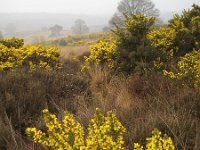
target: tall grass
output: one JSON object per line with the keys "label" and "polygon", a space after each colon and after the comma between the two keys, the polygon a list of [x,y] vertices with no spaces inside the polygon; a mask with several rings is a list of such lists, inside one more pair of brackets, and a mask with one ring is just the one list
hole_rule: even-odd
{"label": "tall grass", "polygon": [[41,110],[47,108],[54,113],[60,118],[63,111],[67,111],[74,114],[76,119],[86,128],[88,126],[88,122],[92,117],[97,106],[105,112],[112,110],[117,116],[127,130],[125,137],[125,144],[127,149],[133,149],[133,142],[145,143],[145,137],[150,136],[152,129],[157,128],[172,137],[177,149],[184,150],[199,148],[200,124],[200,114],[199,110],[200,106],[200,89],[194,89],[176,82],[170,80],[157,73],[153,72],[142,76],[132,75],[128,76],[116,75],[104,68],[93,67],[87,74],[81,74],[78,62],[66,61],[62,70],[50,72],[39,70],[28,72],[22,69],[13,72],[5,73],[0,73],[0,149],[36,149],[46,149],[34,144],[25,134],[25,127],[35,126],[39,128],[43,128],[44,124],[41,120]]}

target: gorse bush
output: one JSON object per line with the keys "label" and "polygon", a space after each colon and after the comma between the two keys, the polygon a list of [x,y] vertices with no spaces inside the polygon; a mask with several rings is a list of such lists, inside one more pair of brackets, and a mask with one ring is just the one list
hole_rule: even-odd
{"label": "gorse bush", "polygon": [[170,64],[174,59],[175,61],[181,57],[185,55],[185,54],[193,51],[194,50],[198,50],[200,47],[200,7],[197,5],[193,5],[193,7],[191,10],[183,11],[183,15],[175,15],[171,21],[170,19],[168,26],[165,28],[161,28],[157,30],[153,30],[149,32],[147,37],[151,44],[152,48],[157,53],[158,53],[156,61],[160,64],[160,68],[164,68],[168,67],[168,69]]}
{"label": "gorse bush", "polygon": [[145,65],[154,59],[154,55],[152,50],[150,49],[150,45],[147,39],[147,35],[148,33],[151,29],[154,24],[156,18],[152,17],[147,17],[142,14],[138,14],[136,15],[132,15],[131,17],[127,17],[125,22],[125,26],[123,27],[116,26],[116,28],[114,31],[117,37],[117,43],[118,41],[117,50],[117,62],[118,66],[117,66],[120,71],[130,73],[134,71],[141,71],[144,69]]}
{"label": "gorse bush", "polygon": [[[35,128],[27,128],[26,131],[27,134],[32,137],[35,143],[38,143],[56,150],[124,150],[124,143],[123,134],[125,131],[125,129],[120,122],[116,117],[110,110],[105,117],[97,107],[93,120],[92,118],[89,124],[87,137],[85,141],[83,126],[79,123],[74,120],[73,115],[69,114],[65,112],[63,118],[62,123],[59,123],[57,118],[54,114],[50,114],[47,109],[43,110],[43,116],[47,129],[47,133],[42,132],[42,131]],[[156,129],[152,132],[153,136],[151,138],[147,138],[147,142],[146,147],[147,150],[173,150],[175,149],[171,138],[166,135],[165,134],[163,138],[160,131]],[[143,146],[135,142],[134,147],[135,150],[143,150]]]}
{"label": "gorse bush", "polygon": [[60,56],[59,52],[57,48],[48,48],[40,46],[30,46],[32,45],[27,46],[23,46],[23,40],[19,39],[11,38],[13,39],[6,39],[0,42],[0,69],[4,71],[11,70],[22,67],[25,67],[29,69],[41,68],[45,69],[60,68],[61,66],[60,62],[59,61],[59,56]]}
{"label": "gorse bush", "polygon": [[106,113],[108,114],[105,116],[101,113],[99,109],[96,109],[96,111],[93,119],[91,119],[88,129],[88,135],[86,141],[86,146],[88,150],[92,149],[96,150],[101,149],[110,149],[123,150],[124,141],[123,136],[122,136],[125,131],[125,129],[120,122],[116,117],[117,116],[110,111]]}
{"label": "gorse bush", "polygon": [[142,70],[148,62],[149,62],[154,58],[153,51],[151,51],[149,42],[148,42],[147,38],[147,34],[153,26],[155,19],[154,17],[146,17],[142,14],[136,14],[138,15],[133,15],[129,18],[128,16],[126,19],[125,25],[124,27],[120,27],[116,25],[116,27],[113,31],[114,35],[116,36],[116,40],[111,41],[113,42],[102,41],[92,46],[91,47],[91,54],[90,56],[86,58],[86,62],[108,66],[108,67],[118,71],[123,72],[130,73],[134,71]]}
{"label": "gorse bush", "polygon": [[43,145],[56,149],[70,150],[83,148],[84,146],[84,137],[83,128],[79,123],[75,122],[72,115],[70,114],[65,113],[64,116],[63,120],[63,124],[60,124],[57,119],[55,115],[49,113],[48,110],[43,110],[43,117],[46,124],[47,130],[48,133],[46,134],[39,130],[36,130],[36,128],[28,128],[26,131],[28,135],[33,136],[34,141]]}
{"label": "gorse bush", "polygon": [[109,41],[101,41],[96,44],[92,45],[90,48],[91,52],[90,50],[90,56],[86,57],[85,58],[85,59],[88,64],[105,65],[109,68],[113,68],[116,67],[116,55],[117,57],[116,50],[116,43],[114,40],[113,42]]}
{"label": "gorse bush", "polygon": [[148,150],[174,150],[175,148],[173,144],[173,143],[172,139],[165,134],[163,137],[162,134],[158,129],[154,129],[152,132],[152,137],[148,138],[146,138],[147,143],[146,143],[145,147],[137,143],[134,143],[134,150],[145,150],[143,149]]}
{"label": "gorse bush", "polygon": [[61,150],[59,149],[66,150],[90,150],[94,149],[95,150],[108,149],[123,150],[124,141],[122,136],[125,131],[125,129],[112,112],[108,112],[106,116],[101,113],[99,109],[97,109],[93,119],[89,122],[88,133],[86,143],[84,139],[84,134],[83,127],[77,122],[73,119],[73,115],[69,114],[65,112],[64,117],[61,124],[59,123],[57,117],[54,115],[49,113],[48,110],[43,110],[43,116],[47,129],[47,134],[35,128],[27,128],[26,132],[29,136],[33,137],[34,142],[39,143],[45,146],[50,147],[56,150]]}
{"label": "gorse bush", "polygon": [[11,48],[12,47],[18,49],[16,48],[21,48],[24,44],[24,40],[19,38],[13,38],[15,37],[8,39],[4,39],[0,40],[0,43],[4,45],[9,48]]}
{"label": "gorse bush", "polygon": [[198,50],[200,47],[200,7],[197,5],[193,5],[192,9],[183,11],[183,15],[175,15],[173,19],[169,21],[169,23],[166,28],[153,29],[155,24],[155,17],[147,17],[143,14],[140,14],[128,16],[125,13],[125,18],[126,18],[124,26],[119,26],[116,24],[113,32],[116,36],[116,44],[114,47],[112,42],[108,43],[104,41],[92,46],[91,51],[91,55],[85,59],[87,62],[101,65],[105,65],[115,70],[126,73],[141,72],[148,70],[157,69],[161,71],[164,69],[171,69],[180,57],[182,57],[186,54],[194,50]]}
{"label": "gorse bush", "polygon": [[[156,62],[154,66],[155,67],[161,70],[163,70],[163,74],[171,78],[180,80],[185,81],[191,85],[196,87],[200,85],[199,55],[200,43],[200,6],[194,4],[191,10],[184,10],[182,15],[175,15],[173,19],[169,21],[168,28],[162,28],[158,30],[154,30],[148,33],[148,38],[151,43],[152,48],[154,48],[159,54]],[[178,69],[173,69],[176,68]]]}
{"label": "gorse bush", "polygon": [[192,86],[198,87],[199,85],[200,87],[200,50],[196,51],[195,49],[193,52],[187,53],[183,58],[182,56],[178,62],[177,67],[178,65],[178,71],[174,72],[165,70],[163,70],[163,74],[170,77],[170,78],[174,79],[183,80],[185,81]]}
{"label": "gorse bush", "polygon": [[[174,52],[178,50],[178,48],[174,45],[174,41],[176,37],[176,33],[175,30],[168,28],[162,28],[158,30],[154,30],[148,33],[147,37],[150,42],[151,46],[156,49],[154,51],[157,57],[154,61],[154,65],[155,69],[160,69],[164,64],[165,63],[169,61],[173,58],[174,54]],[[157,65],[157,64],[161,64],[162,65]]]}

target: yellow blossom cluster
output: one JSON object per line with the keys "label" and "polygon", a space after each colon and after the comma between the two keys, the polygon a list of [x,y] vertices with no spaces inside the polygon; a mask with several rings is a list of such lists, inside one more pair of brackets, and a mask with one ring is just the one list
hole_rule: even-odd
{"label": "yellow blossom cluster", "polygon": [[158,30],[153,30],[149,32],[147,36],[148,40],[150,40],[151,44],[151,46],[159,50],[160,52],[160,58],[161,56],[162,55],[167,55],[169,57],[173,57],[173,52],[178,50],[178,48],[174,45],[174,41],[176,37],[176,33],[174,29],[168,28],[162,28]]}
{"label": "yellow blossom cluster", "polygon": [[124,149],[123,145],[124,143],[122,134],[125,132],[125,129],[116,117],[110,110],[105,117],[101,112],[97,109],[93,119],[90,122],[88,129],[88,135],[85,141],[84,138],[84,134],[83,127],[77,122],[73,119],[73,115],[69,114],[65,112],[64,117],[61,124],[58,120],[54,114],[50,114],[46,108],[43,112],[43,116],[47,129],[45,133],[35,128],[27,128],[26,133],[33,138],[35,143],[39,143],[45,146],[52,148],[56,150],[122,150]]}
{"label": "yellow blossom cluster", "polygon": [[43,117],[46,124],[47,129],[47,133],[43,133],[42,131],[38,130],[35,128],[27,128],[26,132],[28,135],[33,137],[34,142],[39,143],[45,146],[50,147],[57,150],[77,150],[83,148],[84,148],[84,134],[82,126],[81,127],[80,123],[74,121],[73,116],[73,115],[65,113],[62,123],[63,124],[59,123],[59,122],[57,118],[54,114],[50,114],[48,110],[46,109],[44,110],[43,111]]}
{"label": "yellow blossom cluster", "polygon": [[4,39],[0,40],[0,43],[4,45],[9,48],[11,48],[12,47],[17,49],[18,48],[22,47],[24,44],[24,40],[20,38],[16,38],[12,37],[14,38]]}
{"label": "yellow blossom cluster", "polygon": [[145,150],[143,149],[148,150],[174,150],[175,148],[171,138],[166,135],[162,136],[162,134],[158,129],[154,129],[152,132],[152,137],[148,138],[146,138],[146,140],[147,142],[145,147],[137,143],[134,143],[134,150]]}
{"label": "yellow blossom cluster", "polygon": [[[140,13],[136,15],[132,15],[126,22],[125,26],[126,30],[130,32],[132,34],[145,34],[148,32],[150,27],[154,24],[155,20],[155,18],[153,17],[146,17],[144,14]],[[138,33],[139,30],[143,30],[142,31],[141,33],[140,32]],[[140,35],[142,36],[144,35]]]}
{"label": "yellow blossom cluster", "polygon": [[191,52],[186,54],[184,57],[181,57],[177,65],[179,70],[175,73],[171,71],[163,70],[163,74],[173,79],[183,80],[183,79],[193,86],[198,87],[200,86],[200,50],[195,50]]}
{"label": "yellow blossom cluster", "polygon": [[88,150],[121,150],[125,149],[123,147],[124,142],[123,140],[123,136],[122,136],[125,131],[125,129],[116,117],[111,111],[107,112],[107,116],[102,115],[99,109],[97,109],[93,119],[90,122],[90,124],[88,130],[88,136],[86,141]]}
{"label": "yellow blossom cluster", "polygon": [[106,65],[107,67],[111,68],[115,67],[116,63],[116,41],[110,42],[112,41],[99,41],[98,43],[91,45],[90,49],[90,53],[91,53],[89,57],[85,57],[86,62],[89,64],[94,64],[98,65],[98,64],[102,65]]}
{"label": "yellow blossom cluster", "polygon": [[11,38],[13,39],[5,39],[2,43],[0,40],[0,70],[6,71],[8,70],[12,70],[20,67],[24,67],[32,69],[39,68],[50,69],[55,68],[59,68],[62,66],[61,65],[59,61],[59,53],[58,49],[54,48],[48,48],[40,46],[33,46],[29,45],[27,46],[23,46],[23,41],[21,40],[15,39]]}
{"label": "yellow blossom cluster", "polygon": [[[33,138],[34,142],[53,149],[58,150],[124,150],[124,146],[123,134],[126,130],[117,118],[115,114],[110,111],[105,115],[101,113],[100,109],[97,108],[93,119],[91,119],[89,124],[87,136],[84,136],[84,132],[83,127],[81,124],[74,120],[73,115],[65,112],[63,118],[62,123],[59,122],[57,117],[53,114],[49,113],[47,109],[43,110],[43,116],[46,126],[46,132],[42,132],[42,131],[35,128],[27,128],[26,133]],[[171,138],[166,135],[162,136],[162,133],[157,129],[152,130],[152,137],[146,138],[147,142],[145,148],[147,150],[174,150],[175,148]],[[143,146],[137,143],[134,143],[134,150],[144,150]]]}

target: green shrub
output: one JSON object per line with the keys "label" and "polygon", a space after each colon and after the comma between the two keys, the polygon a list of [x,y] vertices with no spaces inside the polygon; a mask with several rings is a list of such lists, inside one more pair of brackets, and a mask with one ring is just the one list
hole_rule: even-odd
{"label": "green shrub", "polygon": [[148,38],[150,41],[153,47],[154,48],[159,51],[164,51],[169,52],[171,49],[175,57],[184,56],[187,52],[191,52],[194,49],[199,49],[200,43],[199,44],[200,38],[200,6],[196,5],[193,5],[193,7],[191,10],[183,11],[183,15],[175,15],[173,19],[169,21],[167,28],[162,28],[158,30],[154,30],[152,31],[148,34]]}
{"label": "green shrub", "polygon": [[146,17],[142,14],[136,14],[138,15],[133,15],[129,18],[128,16],[124,27],[121,27],[123,28],[116,26],[116,30],[114,30],[114,32],[117,36],[117,43],[118,41],[117,50],[117,61],[119,70],[124,71],[122,72],[130,73],[134,71],[140,71],[140,72],[145,68],[147,64],[151,62],[154,58],[155,57],[152,50],[147,38],[147,34],[151,29],[154,24],[156,18],[152,17]]}
{"label": "green shrub", "polygon": [[150,63],[154,58],[155,56],[152,50],[147,38],[147,34],[151,29],[154,23],[155,19],[156,18],[150,17],[146,17],[142,14],[138,14],[126,18],[126,23],[124,27],[120,27],[116,25],[116,29],[114,30],[113,31],[117,39],[112,41],[113,42],[102,41],[97,44],[93,45],[91,48],[91,55],[85,59],[87,62],[96,64],[105,65],[112,69],[120,71],[120,72],[131,73],[134,71],[142,71],[146,66],[146,64]]}

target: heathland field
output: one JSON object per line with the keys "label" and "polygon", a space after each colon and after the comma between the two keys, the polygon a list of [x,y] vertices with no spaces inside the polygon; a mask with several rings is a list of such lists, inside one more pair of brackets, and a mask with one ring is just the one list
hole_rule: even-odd
{"label": "heathland field", "polygon": [[24,44],[24,40],[20,38],[4,38],[0,40],[0,150],[134,150],[200,150],[200,6],[194,4],[191,9],[183,11],[181,15],[176,15],[166,24],[158,23],[155,17],[148,17],[142,13],[125,15],[123,24],[114,24],[111,31],[96,33],[83,33],[66,37],[42,39],[32,44]]}

